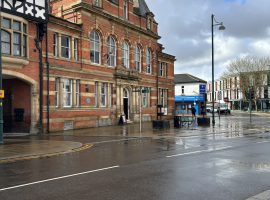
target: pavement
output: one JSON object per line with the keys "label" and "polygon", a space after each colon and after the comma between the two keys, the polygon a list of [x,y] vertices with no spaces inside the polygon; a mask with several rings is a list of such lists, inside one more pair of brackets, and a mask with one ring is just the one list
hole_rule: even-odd
{"label": "pavement", "polygon": [[[65,131],[61,132],[39,135],[29,135],[17,133],[15,134],[4,134],[4,144],[0,145],[0,163],[16,162],[16,161],[55,156],[84,150],[92,147],[96,143],[118,141],[122,139],[147,138],[158,139],[164,137],[186,137],[202,135],[217,134],[225,134],[227,133],[231,135],[236,134],[246,134],[254,132],[256,126],[247,128],[243,127],[237,130],[236,130],[232,124],[228,129],[228,123],[234,123],[234,119],[230,121],[230,115],[226,116],[223,116],[220,121],[216,117],[216,127],[199,127],[198,125],[194,124],[190,126],[181,128],[174,128],[172,120],[169,129],[164,129],[160,130],[152,128],[152,123],[150,122],[142,123],[142,129],[141,133],[139,123],[135,123],[124,125],[100,127],[86,129]],[[264,117],[270,117],[270,113],[256,113],[256,115]],[[265,131],[269,131],[269,127],[265,127]],[[263,130],[263,127],[259,128]]]}

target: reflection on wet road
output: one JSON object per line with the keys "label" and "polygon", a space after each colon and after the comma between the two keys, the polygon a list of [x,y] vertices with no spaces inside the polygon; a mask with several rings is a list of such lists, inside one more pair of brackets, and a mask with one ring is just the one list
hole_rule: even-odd
{"label": "reflection on wet road", "polygon": [[[109,133],[105,131],[98,136],[86,131],[69,133],[65,135],[50,136],[59,140],[70,140],[94,144],[93,148],[84,151],[48,158],[0,165],[0,194],[0,199],[17,199],[19,195],[21,199],[78,199],[82,200],[87,199],[129,199],[165,200],[176,199],[205,199],[209,200],[228,199],[233,200],[246,199],[270,188],[270,159],[269,155],[270,147],[269,118],[258,118],[250,125],[248,117],[242,116],[222,117],[222,123],[216,127],[194,127],[178,129],[171,129],[165,132],[159,131],[153,131],[144,124],[145,132],[142,133],[142,137],[137,137],[134,127],[126,127],[124,133],[122,127],[116,130],[114,136],[104,136]],[[100,170],[116,166],[109,170]],[[151,131],[153,137],[149,137]],[[9,190],[1,190],[9,187]]]}

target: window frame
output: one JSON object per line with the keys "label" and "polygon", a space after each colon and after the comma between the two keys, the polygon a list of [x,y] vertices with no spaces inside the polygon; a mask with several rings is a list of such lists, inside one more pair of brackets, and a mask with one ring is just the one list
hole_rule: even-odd
{"label": "window frame", "polygon": [[[72,58],[71,57],[71,37],[63,34],[62,36],[61,34],[61,58],[68,59]],[[64,46],[63,43],[63,38],[66,38],[68,43],[67,46]],[[62,54],[64,53],[68,53],[67,57],[64,55]],[[64,48],[66,51],[63,51]]]}
{"label": "window frame", "polygon": [[152,52],[150,48],[147,48],[146,55],[146,73],[148,74],[152,74]]}
{"label": "window frame", "polygon": [[129,12],[128,6],[129,6],[128,0],[124,0],[123,5],[123,15],[124,19],[128,20],[129,18],[128,14]]}
{"label": "window frame", "polygon": [[[72,107],[72,100],[73,92],[72,81],[73,83],[72,79],[66,78],[64,79],[63,80],[63,107],[68,108]],[[66,86],[70,86],[68,91],[65,89],[67,89]]]}
{"label": "window frame", "polygon": [[142,64],[141,50],[140,46],[136,45],[135,50],[135,69],[139,72],[141,72]]}
{"label": "window frame", "polygon": [[76,86],[75,90],[76,88],[75,93],[76,97],[75,95],[76,104],[76,107],[79,107],[80,105],[80,80],[76,80],[76,85],[75,88]]}
{"label": "window frame", "polygon": [[108,84],[103,82],[101,82],[100,87],[100,107],[107,107],[108,103],[107,105],[108,101],[107,103],[108,99],[107,101],[108,93]]}
{"label": "window frame", "polygon": [[114,37],[110,36],[109,35],[107,42],[108,47],[107,62],[108,66],[112,67],[116,67],[116,43]]}
{"label": "window frame", "polygon": [[122,63],[123,67],[127,68],[128,69],[129,69],[130,59],[129,54],[130,50],[129,45],[125,40],[122,45]]}
{"label": "window frame", "polygon": [[73,59],[77,61],[79,60],[78,49],[78,42],[79,42],[78,38],[74,38],[73,41]]}
{"label": "window frame", "polygon": [[55,79],[55,107],[58,108],[60,107],[60,78],[58,77],[56,78]]}
{"label": "window frame", "polygon": [[[1,27],[0,26],[2,38],[1,39],[1,46],[2,54],[16,57],[21,58],[27,58],[28,54],[27,49],[28,51],[28,25],[27,21],[18,17],[13,17],[7,14],[3,13],[0,19],[2,23],[0,23]],[[3,35],[5,35],[5,34],[9,36],[8,41],[3,40]],[[4,45],[8,49],[6,52],[4,49]]]}
{"label": "window frame", "polygon": [[90,62],[96,64],[101,64],[101,39],[100,35],[96,30],[92,30],[90,34]]}
{"label": "window frame", "polygon": [[57,33],[53,33],[53,56],[55,57],[59,57],[59,34]]}

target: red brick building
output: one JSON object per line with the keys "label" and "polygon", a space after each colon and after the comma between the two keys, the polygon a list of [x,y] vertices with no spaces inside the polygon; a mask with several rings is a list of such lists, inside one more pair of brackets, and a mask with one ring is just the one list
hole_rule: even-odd
{"label": "red brick building", "polygon": [[[42,123],[45,132],[48,126],[51,131],[58,131],[66,129],[74,129],[118,124],[119,118],[123,113],[130,122],[139,122],[140,106],[142,107],[142,121],[150,121],[157,118],[157,105],[162,103],[167,114],[164,118],[172,118],[174,103],[174,56],[163,53],[163,46],[158,43],[158,25],[144,0],[88,0],[84,1],[58,0],[50,0],[50,14],[48,28],[48,58],[49,74],[47,74],[47,68],[45,56],[45,48],[46,40],[44,39],[42,44],[43,54],[43,79]],[[6,94],[4,101],[4,132],[38,132],[40,119],[39,111],[40,85],[39,58],[37,49],[35,45],[36,29],[35,24],[16,16],[2,13],[3,86]],[[49,83],[49,89],[45,86]]]}

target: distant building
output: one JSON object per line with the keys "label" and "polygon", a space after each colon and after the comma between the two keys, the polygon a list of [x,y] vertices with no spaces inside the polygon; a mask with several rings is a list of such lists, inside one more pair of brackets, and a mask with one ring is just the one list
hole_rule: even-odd
{"label": "distant building", "polygon": [[[247,110],[249,107],[249,95],[253,96],[252,97],[252,109],[255,109],[263,111],[270,111],[270,74],[267,70],[262,72],[261,77],[261,84],[255,84],[256,80],[254,80],[254,76],[255,72],[246,73],[242,73],[238,76],[225,78],[219,80],[215,80],[214,85],[214,100],[217,104],[219,102],[223,103],[227,103],[228,107],[233,110]],[[212,102],[212,82],[207,82],[207,98],[209,103]],[[246,87],[243,87],[245,83]]]}
{"label": "distant building", "polygon": [[201,113],[201,106],[205,103],[204,99],[206,91],[206,86],[207,82],[197,77],[193,76],[189,74],[175,74],[174,76],[175,90],[175,114],[187,114],[191,113],[191,108],[193,105],[196,109],[196,113],[199,114]]}

